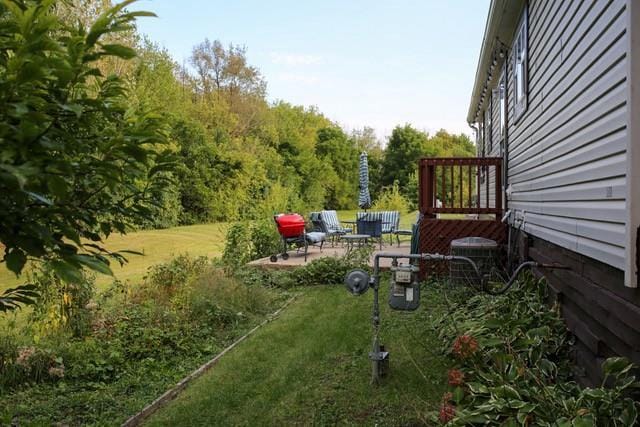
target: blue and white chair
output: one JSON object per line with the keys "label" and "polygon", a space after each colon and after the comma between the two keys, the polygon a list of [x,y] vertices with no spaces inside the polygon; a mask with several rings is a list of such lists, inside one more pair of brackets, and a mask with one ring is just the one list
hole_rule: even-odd
{"label": "blue and white chair", "polygon": [[356,215],[356,219],[359,220],[363,219],[366,220],[380,220],[382,224],[382,234],[388,234],[390,237],[390,244],[393,244],[393,236],[399,228],[400,216],[399,211],[373,211],[369,212],[358,212]]}
{"label": "blue and white chair", "polygon": [[352,228],[344,227],[341,224],[338,218],[337,212],[334,210],[324,210],[320,212],[320,222],[324,229],[322,230],[326,235],[332,239],[332,244],[336,243],[335,242],[335,238],[352,232]]}

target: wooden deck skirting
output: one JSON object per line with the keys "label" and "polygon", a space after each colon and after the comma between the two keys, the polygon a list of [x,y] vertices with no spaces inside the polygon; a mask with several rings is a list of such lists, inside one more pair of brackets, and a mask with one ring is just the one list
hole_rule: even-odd
{"label": "wooden deck skirting", "polygon": [[136,414],[127,419],[122,425],[122,427],[133,427],[138,426],[161,408],[172,400],[194,380],[198,378],[208,371],[227,353],[263,326],[276,318],[296,297],[295,295],[288,300],[276,311],[244,335],[227,347],[221,352],[180,381],[172,388],[168,390],[159,397]]}
{"label": "wooden deck skirting", "polygon": [[[425,253],[449,254],[452,240],[467,237],[482,237],[494,240],[500,245],[506,242],[507,226],[501,222],[503,213],[502,186],[502,158],[492,157],[471,157],[467,158],[427,158],[419,160],[419,207],[423,218],[420,224],[420,252]],[[445,275],[448,271],[448,263],[439,262],[435,263],[422,262],[421,267],[421,274],[423,278],[429,275]],[[440,219],[440,214],[456,214],[471,215],[469,219]],[[493,200],[491,197],[489,174],[493,174]],[[476,219],[488,215],[492,216],[486,220]]]}

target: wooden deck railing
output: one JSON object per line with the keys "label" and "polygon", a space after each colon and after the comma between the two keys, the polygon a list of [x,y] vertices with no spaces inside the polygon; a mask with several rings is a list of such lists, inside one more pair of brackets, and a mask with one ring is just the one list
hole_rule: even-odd
{"label": "wooden deck railing", "polygon": [[[496,220],[500,220],[503,213],[502,188],[502,158],[427,158],[419,160],[419,205],[420,211],[426,218],[433,218],[440,214],[457,214],[496,215]],[[437,199],[442,204],[438,208]]]}

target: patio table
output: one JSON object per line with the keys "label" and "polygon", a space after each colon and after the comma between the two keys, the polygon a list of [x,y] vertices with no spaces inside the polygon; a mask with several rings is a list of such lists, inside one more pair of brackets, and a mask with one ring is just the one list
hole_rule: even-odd
{"label": "patio table", "polygon": [[368,242],[368,240],[372,236],[365,234],[349,234],[343,235],[340,239],[345,242],[347,247],[346,252],[348,253],[352,251],[356,244],[359,248],[360,247]]}

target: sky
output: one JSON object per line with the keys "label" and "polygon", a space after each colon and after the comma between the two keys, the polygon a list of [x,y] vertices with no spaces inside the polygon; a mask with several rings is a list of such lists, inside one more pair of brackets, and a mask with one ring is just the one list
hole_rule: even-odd
{"label": "sky", "polygon": [[330,119],[349,131],[367,126],[374,128],[379,138],[386,138],[396,125],[408,124],[431,133],[443,128],[451,132],[472,134],[465,120],[471,93],[490,0],[262,0],[238,0],[232,1],[210,0],[141,0],[136,8],[155,12],[159,18],[140,18],[138,28],[152,40],[167,49],[177,62],[187,64],[193,47],[206,38],[246,46],[248,62],[258,68],[266,79],[269,101],[282,100],[296,105],[315,106]]}

